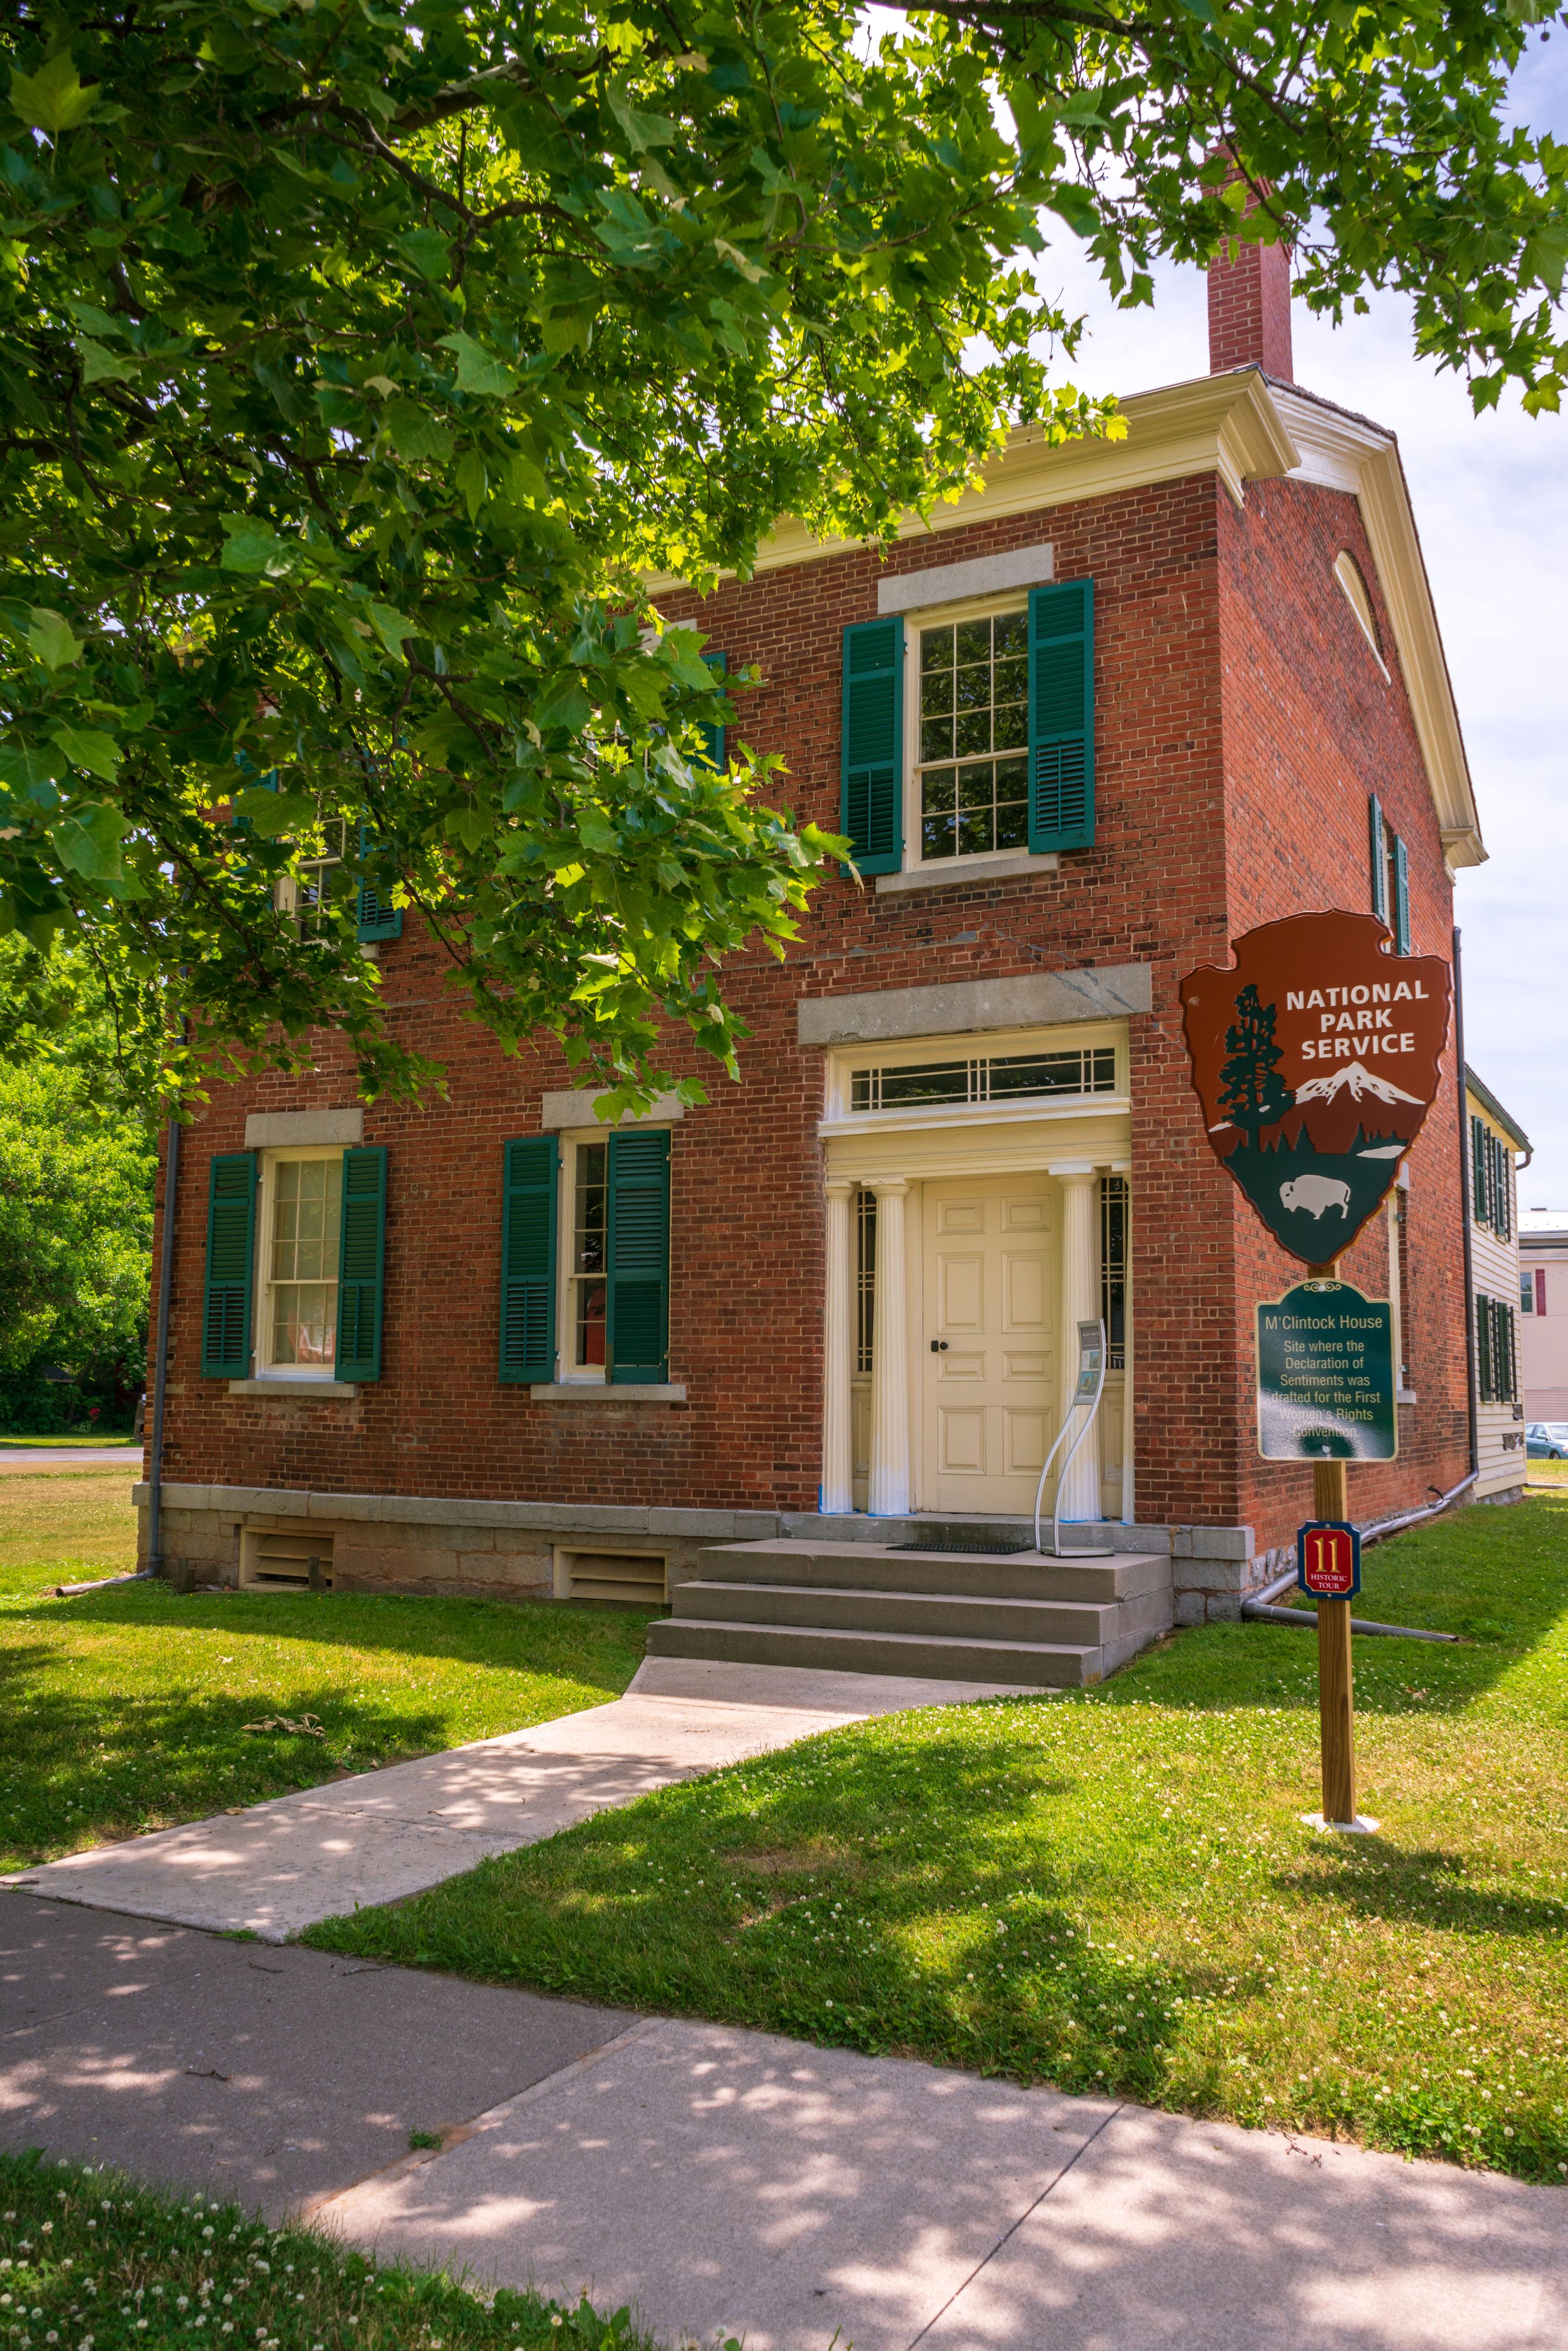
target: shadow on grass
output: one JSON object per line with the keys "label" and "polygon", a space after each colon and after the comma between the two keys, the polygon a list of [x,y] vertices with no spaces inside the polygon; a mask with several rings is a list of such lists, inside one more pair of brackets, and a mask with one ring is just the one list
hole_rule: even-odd
{"label": "shadow on grass", "polygon": [[1468,1882],[1465,1856],[1438,1850],[1404,1850],[1379,1837],[1370,1837],[1354,1852],[1326,1844],[1314,1854],[1314,1869],[1278,1873],[1271,1881],[1279,1892],[1353,1910],[1365,1920],[1420,1926],[1461,1935],[1504,1936],[1540,1942],[1548,1936],[1555,1942],[1562,1915],[1554,1905],[1520,1893],[1487,1891]]}
{"label": "shadow on grass", "polygon": [[[153,1694],[76,1697],[33,1684],[29,1677],[57,1662],[47,1648],[0,1651],[0,1848],[10,1865],[21,1865],[150,1826],[183,1822],[317,1784],[349,1769],[360,1771],[446,1744],[448,1719],[426,1706],[383,1701],[330,1679],[290,1684],[271,1699],[197,1694],[173,1687]],[[327,1736],[244,1730],[244,1723],[280,1713],[298,1722],[308,1712],[319,1719]]]}
{"label": "shadow on grass", "polygon": [[[1358,1615],[1458,1635],[1458,1646],[1362,1635],[1354,1645],[1357,1711],[1365,1714],[1459,1714],[1472,1705],[1523,1658],[1560,1644],[1568,1655],[1568,1499],[1566,1493],[1505,1508],[1479,1506],[1380,1545],[1365,1555]],[[1092,1701],[1113,1706],[1153,1704],[1209,1711],[1316,1702],[1316,1630],[1310,1604],[1301,1629],[1259,1622],[1218,1625],[1184,1631],[1163,1647],[1145,1654],[1092,1694]]]}
{"label": "shadow on grass", "polygon": [[35,1597],[6,1608],[4,1624],[203,1632],[413,1656],[486,1667],[554,1674],[619,1695],[644,1652],[646,1625],[653,1612],[591,1613],[548,1600],[496,1601],[476,1598],[272,1593],[182,1597],[157,1584],[123,1585],[67,1600]]}

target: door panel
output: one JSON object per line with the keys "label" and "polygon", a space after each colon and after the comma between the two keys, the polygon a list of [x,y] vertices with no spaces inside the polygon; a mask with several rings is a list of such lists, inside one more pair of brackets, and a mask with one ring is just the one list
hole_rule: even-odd
{"label": "door panel", "polygon": [[924,1399],[924,1468],[920,1508],[1019,1515],[1031,1510],[1040,1467],[1056,1427],[1056,1207],[1048,1179],[1015,1176],[926,1184],[923,1193]]}

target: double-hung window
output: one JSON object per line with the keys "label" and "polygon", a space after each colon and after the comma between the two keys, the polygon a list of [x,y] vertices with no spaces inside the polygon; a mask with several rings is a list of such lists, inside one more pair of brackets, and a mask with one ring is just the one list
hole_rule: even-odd
{"label": "double-hung window", "polygon": [[204,1375],[244,1380],[254,1375],[302,1383],[375,1381],[381,1373],[385,1230],[387,1152],[381,1145],[218,1153],[210,1163],[202,1358]]}
{"label": "double-hung window", "polygon": [[970,620],[930,625],[918,630],[920,701],[917,775],[920,815],[920,854],[922,862],[1028,846],[1029,644],[1027,613],[1021,610]]}
{"label": "double-hung window", "polygon": [[1088,848],[1094,842],[1094,723],[1093,580],[1083,579],[849,625],[843,638],[841,831],[850,841],[858,871],[871,877],[930,867],[935,876],[965,861]]}
{"label": "double-hung window", "polygon": [[330,1377],[336,1361],[341,1208],[342,1151],[335,1150],[302,1156],[269,1156],[262,1170],[262,1264],[257,1371]]}

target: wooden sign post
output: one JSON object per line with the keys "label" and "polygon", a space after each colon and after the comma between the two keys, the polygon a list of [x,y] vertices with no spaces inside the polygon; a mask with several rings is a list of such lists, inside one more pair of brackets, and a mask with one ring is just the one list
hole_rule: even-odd
{"label": "wooden sign post", "polygon": [[[1316,1601],[1319,1678],[1322,1823],[1326,1827],[1371,1829],[1377,1824],[1362,1822],[1357,1813],[1354,1739],[1352,1597],[1319,1594]],[[1321,1522],[1342,1524],[1349,1520],[1347,1464],[1344,1458],[1320,1458],[1313,1465],[1314,1518]],[[1314,1278],[1337,1280],[1337,1260],[1312,1270]]]}
{"label": "wooden sign post", "polygon": [[1334,910],[1266,924],[1233,942],[1231,967],[1203,966],[1180,983],[1190,1067],[1209,1145],[1279,1244],[1310,1269],[1308,1281],[1259,1310],[1259,1449],[1264,1459],[1312,1462],[1315,1521],[1300,1531],[1301,1582],[1317,1599],[1322,1810],[1316,1825],[1364,1832],[1377,1827],[1356,1813],[1351,1610],[1359,1578],[1359,1538],[1348,1517],[1347,1463],[1395,1458],[1397,1448],[1390,1308],[1339,1280],[1338,1259],[1378,1210],[1438,1092],[1449,1018],[1450,970],[1441,958],[1393,955],[1393,938],[1380,916]]}

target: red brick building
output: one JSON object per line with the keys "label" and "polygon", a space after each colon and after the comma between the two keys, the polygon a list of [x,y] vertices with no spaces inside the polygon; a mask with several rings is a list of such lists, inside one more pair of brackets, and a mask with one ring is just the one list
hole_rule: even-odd
{"label": "red brick building", "polygon": [[[753,1031],[740,1084],[606,1134],[552,1050],[508,1061],[464,1017],[416,921],[373,924],[392,1023],[449,1070],[450,1099],[423,1109],[356,1106],[347,1058],[325,1037],[310,1078],[235,1089],[190,1133],[178,1189],[161,1550],[246,1581],[303,1574],[312,1555],[340,1588],[659,1594],[716,1541],[913,1538],[936,1520],[997,1537],[1025,1520],[1076,1369],[1061,1333],[1103,1311],[1113,1350],[1103,1410],[1061,1500],[1079,1541],[1166,1561],[1178,1620],[1234,1612],[1311,1508],[1309,1470],[1258,1459],[1253,1437],[1252,1311],[1299,1276],[1211,1156],[1186,1072],[1176,988],[1250,925],[1313,907],[1379,908],[1416,953],[1450,953],[1452,868],[1484,855],[1431,598],[1393,436],[1291,385],[1282,256],[1252,253],[1214,280],[1210,375],[1125,401],[1126,438],[1052,449],[1021,430],[978,489],[878,556],[780,525],[751,580],[699,601],[664,582],[661,609],[698,623],[732,670],[756,664],[740,731],[786,761],[795,812],[854,832],[865,878],[827,881],[787,962],[740,957],[726,982]],[[1398,1215],[1368,1227],[1343,1267],[1364,1290],[1400,1301],[1400,1458],[1353,1474],[1353,1508],[1364,1520],[1419,1505],[1469,1467],[1459,1077],[1450,1040],[1448,1084],[1406,1165]]]}

